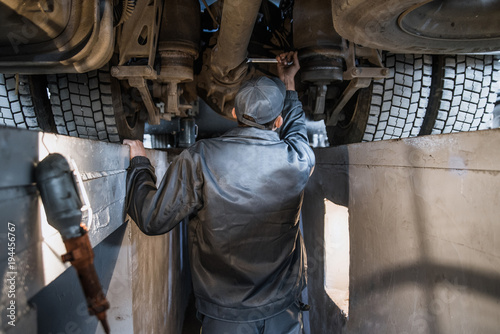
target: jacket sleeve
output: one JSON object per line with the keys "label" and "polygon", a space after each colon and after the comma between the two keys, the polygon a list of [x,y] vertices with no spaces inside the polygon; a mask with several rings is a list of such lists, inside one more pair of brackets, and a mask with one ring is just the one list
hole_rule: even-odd
{"label": "jacket sleeve", "polygon": [[202,207],[203,203],[201,192],[203,180],[188,150],[184,150],[170,165],[158,188],[155,187],[156,180],[154,169],[146,157],[136,157],[132,159],[127,175],[127,212],[141,230],[148,235],[156,235],[168,232],[184,219]]}
{"label": "jacket sleeve", "polygon": [[301,102],[298,99],[297,91],[286,91],[285,101],[282,116],[284,120],[280,134],[281,139],[285,141],[289,146],[292,149],[298,154],[298,159],[307,163],[311,170],[311,174],[315,163],[315,158],[313,150],[309,145],[305,120],[305,116],[303,111]]}

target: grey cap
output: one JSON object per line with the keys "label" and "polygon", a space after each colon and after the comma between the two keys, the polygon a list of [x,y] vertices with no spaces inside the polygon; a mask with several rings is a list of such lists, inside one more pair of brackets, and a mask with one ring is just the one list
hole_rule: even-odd
{"label": "grey cap", "polygon": [[253,78],[244,83],[240,88],[235,97],[235,110],[238,121],[244,124],[262,129],[265,129],[264,124],[271,122],[279,116],[283,109],[286,90],[284,83],[278,78],[270,78],[264,76]]}

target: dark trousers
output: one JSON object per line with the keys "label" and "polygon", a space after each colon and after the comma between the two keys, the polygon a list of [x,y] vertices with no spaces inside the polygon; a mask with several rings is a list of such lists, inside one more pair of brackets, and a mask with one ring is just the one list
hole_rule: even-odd
{"label": "dark trousers", "polygon": [[294,303],[290,308],[270,318],[263,320],[248,322],[228,322],[204,316],[202,322],[202,334],[301,334],[303,326],[302,321],[302,314],[298,303]]}

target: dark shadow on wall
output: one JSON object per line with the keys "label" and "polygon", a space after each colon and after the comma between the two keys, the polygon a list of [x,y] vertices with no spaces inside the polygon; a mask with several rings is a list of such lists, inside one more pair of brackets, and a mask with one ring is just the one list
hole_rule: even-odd
{"label": "dark shadow on wall", "polygon": [[[480,272],[477,270],[472,270],[457,266],[449,266],[430,263],[418,263],[413,265],[401,266],[392,270],[379,271],[370,276],[356,282],[356,291],[364,292],[369,291],[373,292],[382,291],[393,288],[395,283],[402,285],[404,284],[411,283],[422,285],[423,287],[440,285],[447,285],[455,291],[460,292],[467,291],[476,294],[481,294],[500,301],[500,275],[496,275],[489,272]],[[353,296],[351,298],[361,301],[370,295],[365,293],[361,293]]]}
{"label": "dark shadow on wall", "polygon": [[308,302],[311,307],[309,314],[311,333],[341,333],[346,323],[346,316],[327,294],[324,287],[325,269],[325,237],[324,233],[325,203],[325,198],[338,205],[347,207],[349,200],[349,160],[347,147],[343,146],[332,149],[315,149],[316,167],[306,187],[302,212],[304,228],[303,233],[308,256]]}

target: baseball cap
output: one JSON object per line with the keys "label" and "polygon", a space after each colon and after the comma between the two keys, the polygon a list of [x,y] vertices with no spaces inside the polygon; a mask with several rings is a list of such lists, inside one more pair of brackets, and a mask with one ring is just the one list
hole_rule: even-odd
{"label": "baseball cap", "polygon": [[264,124],[271,122],[279,116],[283,109],[286,90],[284,83],[279,78],[273,77],[272,78],[261,76],[262,77],[253,78],[243,83],[236,95],[235,100],[235,111],[238,121],[244,124],[262,129],[265,129]]}

